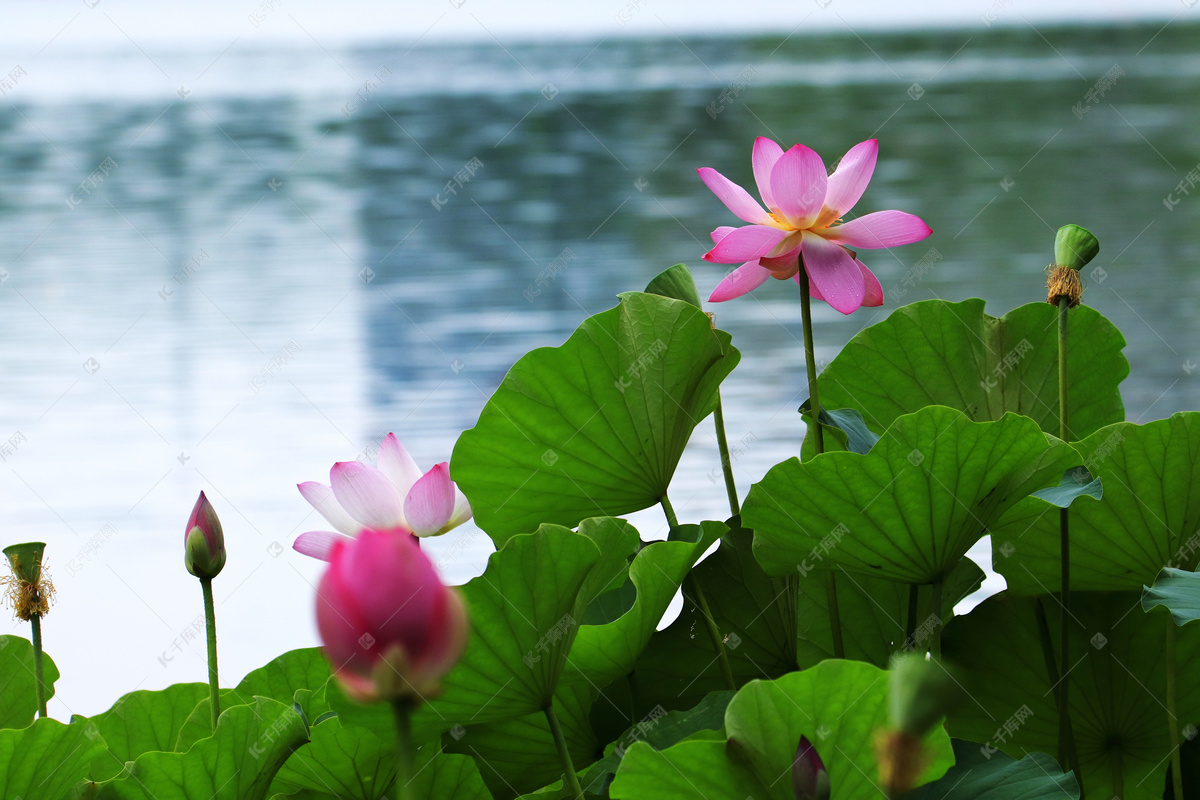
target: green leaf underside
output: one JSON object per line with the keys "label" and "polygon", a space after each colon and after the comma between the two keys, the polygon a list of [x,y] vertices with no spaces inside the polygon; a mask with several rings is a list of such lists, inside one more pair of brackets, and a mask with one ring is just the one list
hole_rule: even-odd
{"label": "green leaf underside", "polygon": [[[818,385],[823,406],[859,409],[872,429],[881,433],[898,417],[929,405],[944,405],[964,411],[975,421],[996,420],[1009,411],[1032,417],[1044,432],[1058,435],[1058,382],[1056,308],[1046,303],[1028,303],[997,319],[984,313],[984,301],[976,298],[954,303],[937,300],[920,301],[897,309],[885,320],[858,333],[820,374]],[[1080,306],[1069,311],[1068,375],[1071,439],[1080,439],[1102,427],[1125,419],[1118,385],[1129,374],[1129,364],[1122,352],[1126,342],[1117,328],[1092,307]]]}
{"label": "green leaf underside", "polygon": [[[113,757],[106,770],[93,776],[98,779],[107,779],[115,776],[127,761],[132,761],[146,752],[170,752],[174,750],[181,729],[198,704],[209,696],[209,685],[202,683],[183,683],[170,686],[160,691],[135,691],[122,696],[110,709],[90,719],[97,728]],[[205,719],[206,735],[211,735],[211,717]]]}
{"label": "green leaf underside", "polygon": [[573,527],[586,517],[621,515],[657,504],[665,492],[693,428],[714,409],[719,384],[740,358],[727,333],[713,329],[706,314],[684,302],[651,294],[629,293],[620,296],[620,306],[587,319],[561,347],[536,349],[518,360],[483,410],[475,427],[460,436],[451,461],[452,476],[470,500],[477,524],[500,545],[511,535],[532,531],[543,522]]}
{"label": "green leaf underside", "polygon": [[977,743],[953,739],[955,765],[942,778],[919,788],[908,796],[909,800],[1079,800],[1078,785],[1072,772],[1063,773],[1054,758],[1045,753],[1033,752],[1018,761],[1001,752],[982,752],[984,748]]}
{"label": "green leaf underside", "polygon": [[701,301],[693,276],[685,264],[681,263],[668,268],[652,279],[645,289],[646,293],[658,295],[683,301],[698,308],[702,308]]}
{"label": "green leaf underside", "polygon": [[[3,635],[0,639],[0,729],[27,727],[33,722],[38,709],[35,680],[33,647],[30,641],[19,636]],[[43,652],[43,668],[47,700],[53,697],[55,681],[59,678],[58,669],[49,655]]]}
{"label": "green leaf underside", "polygon": [[328,793],[344,800],[378,800],[393,783],[396,773],[397,758],[394,739],[381,740],[373,731],[357,727],[345,727],[336,719],[331,719],[311,728],[310,743],[296,750],[276,775],[270,791],[290,794],[303,790]]}
{"label": "green leaf underside", "polygon": [[197,742],[187,753],[148,752],[137,759],[129,776],[100,784],[97,800],[260,800],[267,797],[273,777],[295,749],[308,741],[305,727],[299,716],[290,706],[268,698],[257,698],[254,705],[236,706],[222,713],[214,736]]}
{"label": "green leaf underside", "polygon": [[[1072,723],[1087,797],[1112,798],[1112,755],[1119,752],[1123,768],[1126,800],[1160,800],[1170,751],[1166,721],[1164,646],[1167,614],[1142,615],[1138,592],[1077,593],[1072,594],[1070,625],[1071,684],[1070,697]],[[1038,602],[1042,604],[1055,654],[1058,646],[1060,608],[1052,596],[1033,598],[1000,593],[986,600],[966,615],[954,618],[943,634],[943,654],[972,700],[961,704],[947,722],[952,735],[994,747],[1018,758],[1030,751],[1057,753],[1058,719],[1052,681],[1048,674],[1037,623]],[[1179,684],[1177,714],[1181,721],[1200,719],[1200,673],[1186,667],[1200,659],[1200,628],[1182,628],[1177,635],[1177,656]]]}
{"label": "green leaf underside", "polygon": [[[861,412],[853,408],[829,409],[823,406],[821,410],[820,421],[826,432],[835,431],[835,440],[837,447],[826,447],[826,451],[847,450],[861,454],[869,452],[879,438],[867,425]],[[807,461],[815,454],[815,446],[812,439],[806,436],[802,451],[802,460]],[[800,412],[811,425],[811,417],[810,401],[806,400],[800,408]]]}
{"label": "green leaf underside", "polygon": [[1064,444],[1045,435],[1030,419],[1010,413],[995,422],[972,422],[959,411],[937,405],[897,419],[868,455],[844,452],[825,454],[803,464],[794,458],[775,466],[749,493],[742,516],[755,533],[754,554],[768,573],[779,575],[838,566],[850,572],[921,585],[944,579],[967,551],[1018,500],[1060,478],[1064,471],[1081,463],[1080,455]]}
{"label": "green leaf underside", "polygon": [[[725,725],[728,741],[688,740],[659,752],[646,743],[635,743],[627,750],[609,793],[616,800],[669,797],[715,800],[744,800],[748,796],[793,800],[790,771],[801,735],[813,742],[827,768],[836,800],[873,800],[879,797],[878,774],[872,742],[875,732],[887,725],[887,673],[864,662],[828,661],[802,672],[794,672],[773,681],[752,681],[739,691],[725,711]],[[949,738],[939,727],[925,740],[930,762],[918,783],[936,780],[954,763]]]}
{"label": "green leaf underside", "polygon": [[1142,606],[1146,613],[1159,606],[1164,606],[1171,615],[1176,625],[1182,626],[1200,619],[1200,573],[1170,568],[1165,568],[1152,586],[1143,587]]}
{"label": "green leaf underside", "polygon": [[1069,508],[1075,499],[1082,496],[1086,496],[1099,500],[1103,498],[1103,486],[1100,479],[1092,477],[1085,467],[1079,467],[1065,472],[1059,485],[1038,490],[1029,495],[1045,501],[1060,508]]}
{"label": "green leaf underside", "polygon": [[88,777],[89,767],[94,763],[103,764],[107,758],[103,741],[92,724],[87,721],[66,725],[52,719],[40,719],[24,729],[0,729],[0,797],[27,800],[61,800],[74,785]]}
{"label": "green leaf underside", "polygon": [[[1086,591],[1137,590],[1154,582],[1163,566],[1194,570],[1200,562],[1200,417],[1199,412],[1186,412],[1142,425],[1124,422],[1098,431],[1081,441],[1071,443],[1092,475],[1104,483],[1103,501],[1082,497],[1071,506],[1071,589]],[[1010,592],[1035,595],[1059,584],[1061,559],[1058,510],[1041,499],[1029,498],[1015,505],[993,529],[993,567],[1005,577]]]}

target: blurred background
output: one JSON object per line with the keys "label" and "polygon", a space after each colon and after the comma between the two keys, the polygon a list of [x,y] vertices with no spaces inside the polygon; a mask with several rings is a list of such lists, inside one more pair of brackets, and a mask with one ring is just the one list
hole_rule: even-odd
{"label": "blurred background", "polygon": [[[44,623],[45,647],[62,671],[51,715],[97,714],[125,692],[205,679],[200,586],[182,567],[183,526],[201,488],[223,520],[230,561],[215,583],[223,684],[231,685],[284,650],[317,644],[312,607],[321,565],[289,549],[297,533],[327,527],[295,491],[298,481],[327,479],[334,460],[371,459],[382,435],[393,430],[425,469],[445,459],[514,361],[532,347],[560,344],[580,322],[677,261],[691,264],[705,297],[726,269],[701,262],[711,228],[735,221],[694,174],[705,165],[751,187],[750,146],[757,135],[815,147],[830,167],[855,142],[880,139],[880,165],[857,213],[893,208],[920,214],[935,230],[926,242],[864,256],[885,287],[886,305],[844,317],[821,304],[814,310],[819,358],[829,360],[854,333],[915,299],[984,297],[993,316],[1041,299],[1055,228],[1070,221],[1092,228],[1103,243],[1084,298],[1123,328],[1133,371],[1123,390],[1129,419],[1143,422],[1200,405],[1197,214],[1200,188],[1200,9],[1195,1],[863,0],[721,3],[704,0],[606,0],[569,4],[527,0],[424,0],[404,3],[208,2],[0,2],[0,469],[0,541],[45,540],[59,601]],[[777,283],[715,309],[744,357],[723,389],[730,441],[745,443],[733,466],[743,494],[773,463],[796,453],[804,430],[795,409],[806,396],[797,296]],[[714,436],[709,421],[699,427],[671,489],[683,521],[725,516]],[[471,523],[430,544],[449,580],[458,584],[481,572],[492,545]],[[632,516],[646,538],[666,536],[655,510]],[[910,287],[900,282],[913,264],[936,252],[937,262]],[[567,266],[543,288],[534,281],[560,255]],[[28,636],[28,625],[3,617],[0,632]],[[986,541],[972,555],[990,567]],[[1004,587],[993,575],[980,596]]]}

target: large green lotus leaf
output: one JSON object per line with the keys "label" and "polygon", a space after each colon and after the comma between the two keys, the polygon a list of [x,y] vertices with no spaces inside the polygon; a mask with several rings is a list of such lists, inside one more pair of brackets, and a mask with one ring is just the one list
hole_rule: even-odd
{"label": "large green lotus leaf", "polygon": [[[29,641],[19,636],[3,635],[0,639],[0,728],[24,728],[32,723],[38,710],[34,664],[33,646]],[[43,652],[43,669],[47,701],[54,695],[54,683],[59,677],[59,672],[49,655]]]}
{"label": "large green lotus leaf", "polygon": [[599,687],[629,673],[644,649],[691,568],[704,553],[728,528],[722,522],[702,522],[699,541],[666,541],[649,544],[639,552],[628,569],[629,583],[637,589],[633,607],[617,619],[607,624],[581,626],[569,654],[567,678],[582,677]]}
{"label": "large green lotus leaf", "polygon": [[1152,585],[1143,588],[1142,603],[1143,609],[1148,612],[1160,605],[1166,607],[1176,624],[1181,626],[1200,619],[1200,573],[1170,568],[1165,568]]}
{"label": "large green lotus leaf", "polygon": [[1018,761],[1001,752],[985,754],[979,744],[955,739],[953,743],[955,764],[942,778],[919,788],[906,797],[910,800],[1079,800],[1078,784],[1072,772],[1064,773],[1054,759],[1045,753],[1033,752]]}
{"label": "large green lotus leaf", "polygon": [[[1072,725],[1087,797],[1110,798],[1116,794],[1112,781],[1114,758],[1120,757],[1124,776],[1125,800],[1158,800],[1162,794],[1170,750],[1165,705],[1165,626],[1171,623],[1166,613],[1142,614],[1138,592],[1077,593],[1072,594],[1070,631],[1070,701]],[[945,660],[956,665],[956,675],[970,697],[947,720],[952,735],[1020,757],[1029,751],[1057,753],[1058,719],[1054,692],[1039,634],[1039,602],[1044,613],[1057,664],[1060,608],[1052,596],[1026,597],[1003,593],[989,598],[966,615],[955,618],[945,630],[942,643]],[[1178,716],[1181,721],[1200,720],[1200,671],[1188,667],[1200,660],[1200,629],[1188,627],[1177,631]]]}
{"label": "large green lotus leaf", "polygon": [[[134,691],[123,696],[108,710],[91,718],[113,757],[102,772],[92,776],[98,779],[106,779],[116,776],[127,761],[132,761],[144,753],[158,751],[173,752],[181,729],[199,703],[209,697],[209,686],[202,683],[174,684],[161,691]],[[211,720],[206,718],[205,725],[211,727]]]}
{"label": "large green lotus leaf", "polygon": [[493,800],[491,793],[487,789],[475,760],[467,756],[447,753],[438,753],[428,762],[423,764],[418,761],[418,770],[413,780],[413,788],[414,800]]}
{"label": "large green lotus leaf", "polygon": [[358,727],[345,727],[336,719],[330,719],[310,728],[310,743],[296,750],[276,775],[270,791],[290,794],[303,790],[332,794],[344,800],[379,800],[395,780],[397,760],[394,736],[384,740],[369,730]]}
{"label": "large green lotus leaf", "polygon": [[[237,705],[252,705],[258,696],[267,697],[289,705],[294,701],[296,692],[302,688],[317,692],[330,682],[331,670],[320,649],[315,647],[298,649],[286,652],[259,668],[247,674],[235,688],[220,690],[220,706],[222,713]],[[173,749],[177,752],[186,752],[196,742],[212,735],[211,716],[211,705],[206,693],[181,727]]]}
{"label": "large green lotus leaf", "polygon": [[[580,590],[598,561],[609,572],[612,564],[602,557],[592,538],[558,526],[544,524],[534,533],[515,536],[490,557],[484,573],[461,587],[472,627],[462,659],[442,680],[443,694],[422,704],[412,719],[416,741],[423,742],[457,725],[465,726],[522,716],[541,710],[553,695],[585,607],[592,598]],[[389,736],[394,724],[390,711],[381,704],[361,705],[353,702],[331,684],[327,691],[329,703],[344,724],[369,728],[382,737]]]}
{"label": "large green lotus leaf", "polygon": [[215,735],[198,742],[186,753],[149,752],[134,761],[130,775],[98,785],[97,800],[260,800],[266,797],[275,774],[293,751],[308,740],[305,723],[290,706],[268,698],[259,697],[253,705],[236,706],[221,714]]}
{"label": "large green lotus leaf", "polygon": [[[936,614],[932,607],[932,586],[918,586],[918,605],[912,642],[907,641],[909,584],[837,570],[837,597],[846,657],[886,668],[892,656],[908,647],[923,651],[930,643],[927,637],[951,618],[956,604],[979,588],[986,574],[970,557],[963,556],[952,570],[943,587],[942,609]],[[825,571],[813,571],[800,580],[798,598],[798,630],[797,657],[801,666],[806,667],[834,657]]]}
{"label": "large green lotus leaf", "polygon": [[993,422],[971,422],[963,413],[943,406],[932,406],[896,419],[869,453],[837,452],[822,454],[802,464],[796,457],[775,466],[751,489],[743,510],[744,522],[755,531],[754,554],[768,574],[781,575],[839,566],[848,572],[919,584],[941,581],[1002,514],[1032,491],[1058,483],[1066,469],[1079,465],[1081,458],[1072,448],[1044,434],[1030,418],[1010,413]]}
{"label": "large green lotus leaf", "polygon": [[[666,797],[744,800],[748,796],[792,800],[794,795],[789,777],[799,741],[803,735],[815,745],[829,773],[833,800],[875,800],[881,796],[873,742],[875,732],[888,726],[888,682],[886,672],[866,663],[841,660],[827,661],[802,672],[795,672],[771,681],[753,681],[741,689],[726,708],[725,725],[728,741],[689,741],[658,752],[645,742],[634,745],[627,750],[609,793],[616,800]],[[917,784],[939,779],[954,762],[949,738],[939,726],[925,740],[928,763]]]}
{"label": "large green lotus leaf", "polygon": [[106,756],[104,742],[91,722],[83,721],[69,725],[47,718],[38,720],[25,729],[0,729],[0,797],[24,800],[61,800],[77,784],[86,779],[93,763],[102,763]]}
{"label": "large green lotus leaf", "polygon": [[[539,711],[508,720],[451,729],[444,743],[445,751],[474,757],[485,783],[496,800],[508,800],[560,780],[563,773],[561,761],[544,712]],[[599,746],[588,720],[589,709],[601,692],[585,683],[564,684],[555,693],[554,706],[576,769],[582,770],[596,759]],[[610,702],[602,697],[599,702]]]}
{"label": "large green lotus leaf", "polygon": [[[718,549],[694,567],[691,573],[702,588],[711,613],[725,644],[730,666],[738,685],[754,679],[779,676],[797,668],[795,649],[795,612],[789,608],[788,580],[767,576],[752,555],[752,535],[735,516],[728,521],[729,531],[722,535]],[[636,716],[641,717],[660,701],[669,710],[692,708],[711,692],[729,688],[721,674],[703,614],[689,586],[684,585],[684,607],[672,624],[652,635],[633,672],[631,698],[637,698]],[[625,720],[614,730],[614,735],[629,724]],[[614,685],[605,691],[612,694],[618,688]]]}
{"label": "large green lotus leaf", "polygon": [[685,264],[679,263],[665,270],[655,277],[647,286],[645,292],[684,301],[698,308],[702,307],[701,300],[693,276]]}
{"label": "large green lotus leaf", "polygon": [[[998,420],[1008,411],[1030,417],[1046,432],[1058,435],[1058,381],[1056,307],[1043,303],[1026,304],[997,319],[984,313],[984,301],[977,298],[955,303],[938,300],[920,301],[897,309],[887,319],[858,333],[820,374],[818,384],[822,404],[832,408],[852,408],[861,411],[870,427],[879,434],[899,417],[929,405],[944,405],[966,412],[974,421]],[[1069,312],[1068,368],[1071,439],[1080,439],[1106,425],[1125,420],[1119,385],[1130,371],[1122,350],[1126,342],[1115,326],[1094,309],[1082,305]]]}
{"label": "large green lotus leaf", "polygon": [[471,502],[477,524],[499,544],[514,534],[529,532],[545,521],[573,527],[586,517],[617,516],[652,506],[662,499],[693,428],[713,410],[719,385],[740,358],[727,333],[712,329],[708,316],[686,302],[647,293],[621,294],[619,306],[587,319],[561,347],[536,349],[518,360],[483,410],[475,427],[460,436],[451,461],[451,474]]}
{"label": "large green lotus leaf", "polygon": [[[1081,497],[1071,506],[1071,588],[1085,591],[1138,590],[1154,581],[1165,565],[1193,570],[1200,562],[1200,413],[1186,412],[1142,425],[1125,423],[1109,426],[1074,444],[1090,472],[1104,484],[1103,500]],[[1039,498],[1028,498],[1014,506],[992,531],[994,566],[1014,593],[1036,594],[1059,588],[1060,579],[1060,542],[1058,509]]]}

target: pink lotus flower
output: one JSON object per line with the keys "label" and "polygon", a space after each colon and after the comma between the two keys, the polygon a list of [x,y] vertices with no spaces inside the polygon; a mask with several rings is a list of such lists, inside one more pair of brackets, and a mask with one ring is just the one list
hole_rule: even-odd
{"label": "pink lotus flower", "polygon": [[361,702],[414,696],[420,698],[437,692],[439,679],[459,660],[465,646],[469,627],[466,611],[458,591],[442,583],[433,565],[405,529],[367,530],[354,539],[343,538],[331,545],[328,567],[318,586],[317,623],[324,650],[336,673],[350,695]]}
{"label": "pink lotus flower", "polygon": [[303,554],[328,561],[335,542],[356,536],[365,529],[407,528],[420,537],[445,533],[471,518],[472,513],[466,498],[450,479],[447,462],[440,463],[424,474],[394,435],[389,432],[380,447],[377,467],[355,461],[335,463],[331,470],[329,486],[313,481],[298,484],[299,491],[336,531],[312,531],[301,534],[292,547]]}
{"label": "pink lotus flower", "polygon": [[828,175],[818,153],[798,143],[785,152],[776,142],[761,136],[755,142],[752,158],[754,177],[768,212],[744,189],[707,166],[698,170],[701,179],[734,214],[751,225],[740,227],[719,227],[711,233],[715,246],[702,258],[714,263],[743,263],[718,285],[708,300],[717,303],[747,294],[770,278],[799,280],[801,258],[814,296],[846,315],[863,306],[881,306],[884,296],[878,280],[850,249],[888,248],[920,241],[933,232],[920,218],[904,212],[891,210],[871,213],[837,225],[853,207],[868,186],[877,160],[878,142],[872,138],[849,149],[832,175]]}

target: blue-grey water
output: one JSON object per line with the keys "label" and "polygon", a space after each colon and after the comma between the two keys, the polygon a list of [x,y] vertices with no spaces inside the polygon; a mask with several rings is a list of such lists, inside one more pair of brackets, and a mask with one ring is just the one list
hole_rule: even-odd
{"label": "blue-grey water", "polygon": [[[296,533],[324,526],[295,490],[298,481],[327,478],[331,463],[365,455],[386,431],[395,431],[425,468],[445,459],[514,360],[533,347],[560,344],[581,321],[675,262],[691,263],[705,295],[725,270],[700,261],[711,228],[735,221],[694,174],[707,165],[750,187],[750,145],[759,134],[815,147],[830,164],[855,142],[878,137],[880,164],[857,213],[896,207],[921,215],[936,231],[925,243],[863,256],[884,283],[887,304],[846,317],[820,306],[814,324],[820,359],[830,359],[855,332],[912,299],[985,297],[993,315],[1041,298],[1055,227],[1070,221],[1091,227],[1103,244],[1085,299],[1124,329],[1133,372],[1123,388],[1129,419],[1155,419],[1200,403],[1197,342],[1200,73],[1196,28],[1178,24],[1070,29],[985,27],[931,34],[662,38],[544,43],[416,44],[338,49],[245,42],[224,52],[97,46],[14,53],[0,65],[0,199],[0,443],[0,529],[4,543],[44,539],[59,601],[45,623],[45,646],[65,674],[51,713],[98,713],[124,691],[204,678],[199,586],[182,568],[182,530],[198,490],[207,491],[224,521],[230,562],[215,583],[225,683],[289,648],[316,644],[311,607],[320,566],[288,549]],[[794,410],[806,396],[796,294],[775,283],[714,310],[744,355],[723,389],[730,440],[747,442],[734,467],[742,493],[775,462],[796,453],[803,429]],[[703,424],[686,454],[671,492],[683,519],[724,517],[711,424]],[[470,524],[432,544],[455,583],[480,572],[491,544]],[[901,277],[933,247],[942,257],[900,300]],[[569,251],[566,268],[537,294],[527,291],[550,262]],[[646,536],[664,535],[658,514],[633,515]],[[28,631],[6,619],[0,633]]]}

